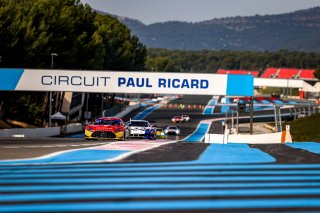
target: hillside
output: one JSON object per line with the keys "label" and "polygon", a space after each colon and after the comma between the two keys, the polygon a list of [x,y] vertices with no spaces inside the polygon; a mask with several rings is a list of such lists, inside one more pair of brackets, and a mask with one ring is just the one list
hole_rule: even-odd
{"label": "hillside", "polygon": [[175,21],[146,25],[139,21],[127,18],[118,17],[119,20],[132,30],[132,33],[138,36],[141,42],[148,47],[187,50],[199,50],[203,49],[214,50],[238,50],[261,51],[274,51],[282,49],[286,49],[292,51],[320,51],[320,7],[308,9],[285,14],[260,16],[259,15],[248,17],[231,17],[211,20],[193,23]]}
{"label": "hillside", "polygon": [[294,141],[301,141],[316,142],[320,142],[320,135],[319,128],[320,118],[320,114],[316,114],[309,117],[302,118],[292,121],[288,123],[287,124],[291,126],[291,133]]}

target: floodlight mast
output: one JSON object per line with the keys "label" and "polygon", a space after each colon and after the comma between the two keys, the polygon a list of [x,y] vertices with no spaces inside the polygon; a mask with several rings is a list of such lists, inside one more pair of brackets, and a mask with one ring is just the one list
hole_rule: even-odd
{"label": "floodlight mast", "polygon": [[[49,117],[48,126],[51,127],[51,115],[52,111],[51,113],[52,109],[52,93],[50,90],[49,95]],[[54,57],[56,57],[59,55],[56,53],[51,53],[51,69],[55,68],[54,67]]]}

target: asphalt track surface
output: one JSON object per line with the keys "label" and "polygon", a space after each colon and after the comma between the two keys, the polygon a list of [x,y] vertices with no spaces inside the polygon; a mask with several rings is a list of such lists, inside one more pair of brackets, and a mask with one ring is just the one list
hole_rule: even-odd
{"label": "asphalt track surface", "polygon": [[[304,143],[260,145],[234,144],[225,145],[183,142],[169,143],[140,152],[114,162],[62,164],[24,165],[8,165],[0,164],[0,212],[132,212],[287,212],[320,212],[320,144],[308,142]],[[104,141],[93,141],[89,143],[85,142],[81,139],[66,139],[52,138],[44,140],[43,139],[0,141],[0,159],[9,159],[36,156],[56,151],[110,146],[114,142]],[[190,123],[179,124],[183,134],[177,138],[181,139],[194,131],[200,120],[215,116],[203,116],[201,110],[179,109],[170,110],[161,108],[155,111],[145,119],[156,120],[158,126],[166,126],[175,114],[188,114],[192,119]],[[191,103],[197,101],[206,104],[210,97],[187,96],[180,100],[175,101],[179,103]],[[162,142],[149,142],[154,144]]]}

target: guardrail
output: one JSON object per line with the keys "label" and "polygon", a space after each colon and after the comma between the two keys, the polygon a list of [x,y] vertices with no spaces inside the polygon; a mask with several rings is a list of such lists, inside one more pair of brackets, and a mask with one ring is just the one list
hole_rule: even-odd
{"label": "guardrail", "polygon": [[7,137],[11,138],[12,137],[17,137],[22,138],[26,137],[30,138],[43,137],[48,137],[53,136],[60,135],[61,129],[60,127],[51,127],[49,128],[24,128],[6,129],[0,130],[0,137],[4,138]]}
{"label": "guardrail", "polygon": [[0,130],[0,138],[13,138],[11,137],[20,138],[33,138],[46,137],[57,136],[63,134],[68,134],[82,131],[83,130],[83,126],[79,123],[74,123],[76,124],[63,125],[65,126],[59,127],[37,128],[20,128],[6,129]]}

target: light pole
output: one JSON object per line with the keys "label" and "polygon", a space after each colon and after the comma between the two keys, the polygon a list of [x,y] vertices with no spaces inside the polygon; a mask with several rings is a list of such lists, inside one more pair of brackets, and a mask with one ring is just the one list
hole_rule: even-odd
{"label": "light pole", "polygon": [[57,57],[59,55],[56,53],[51,53],[51,69],[53,69],[54,65],[54,57]]}
{"label": "light pole", "polygon": [[[52,93],[50,90],[49,95],[49,127],[51,127],[51,121],[52,105]],[[51,69],[53,69],[54,65],[54,57],[56,57],[59,55],[56,53],[51,53]]]}

